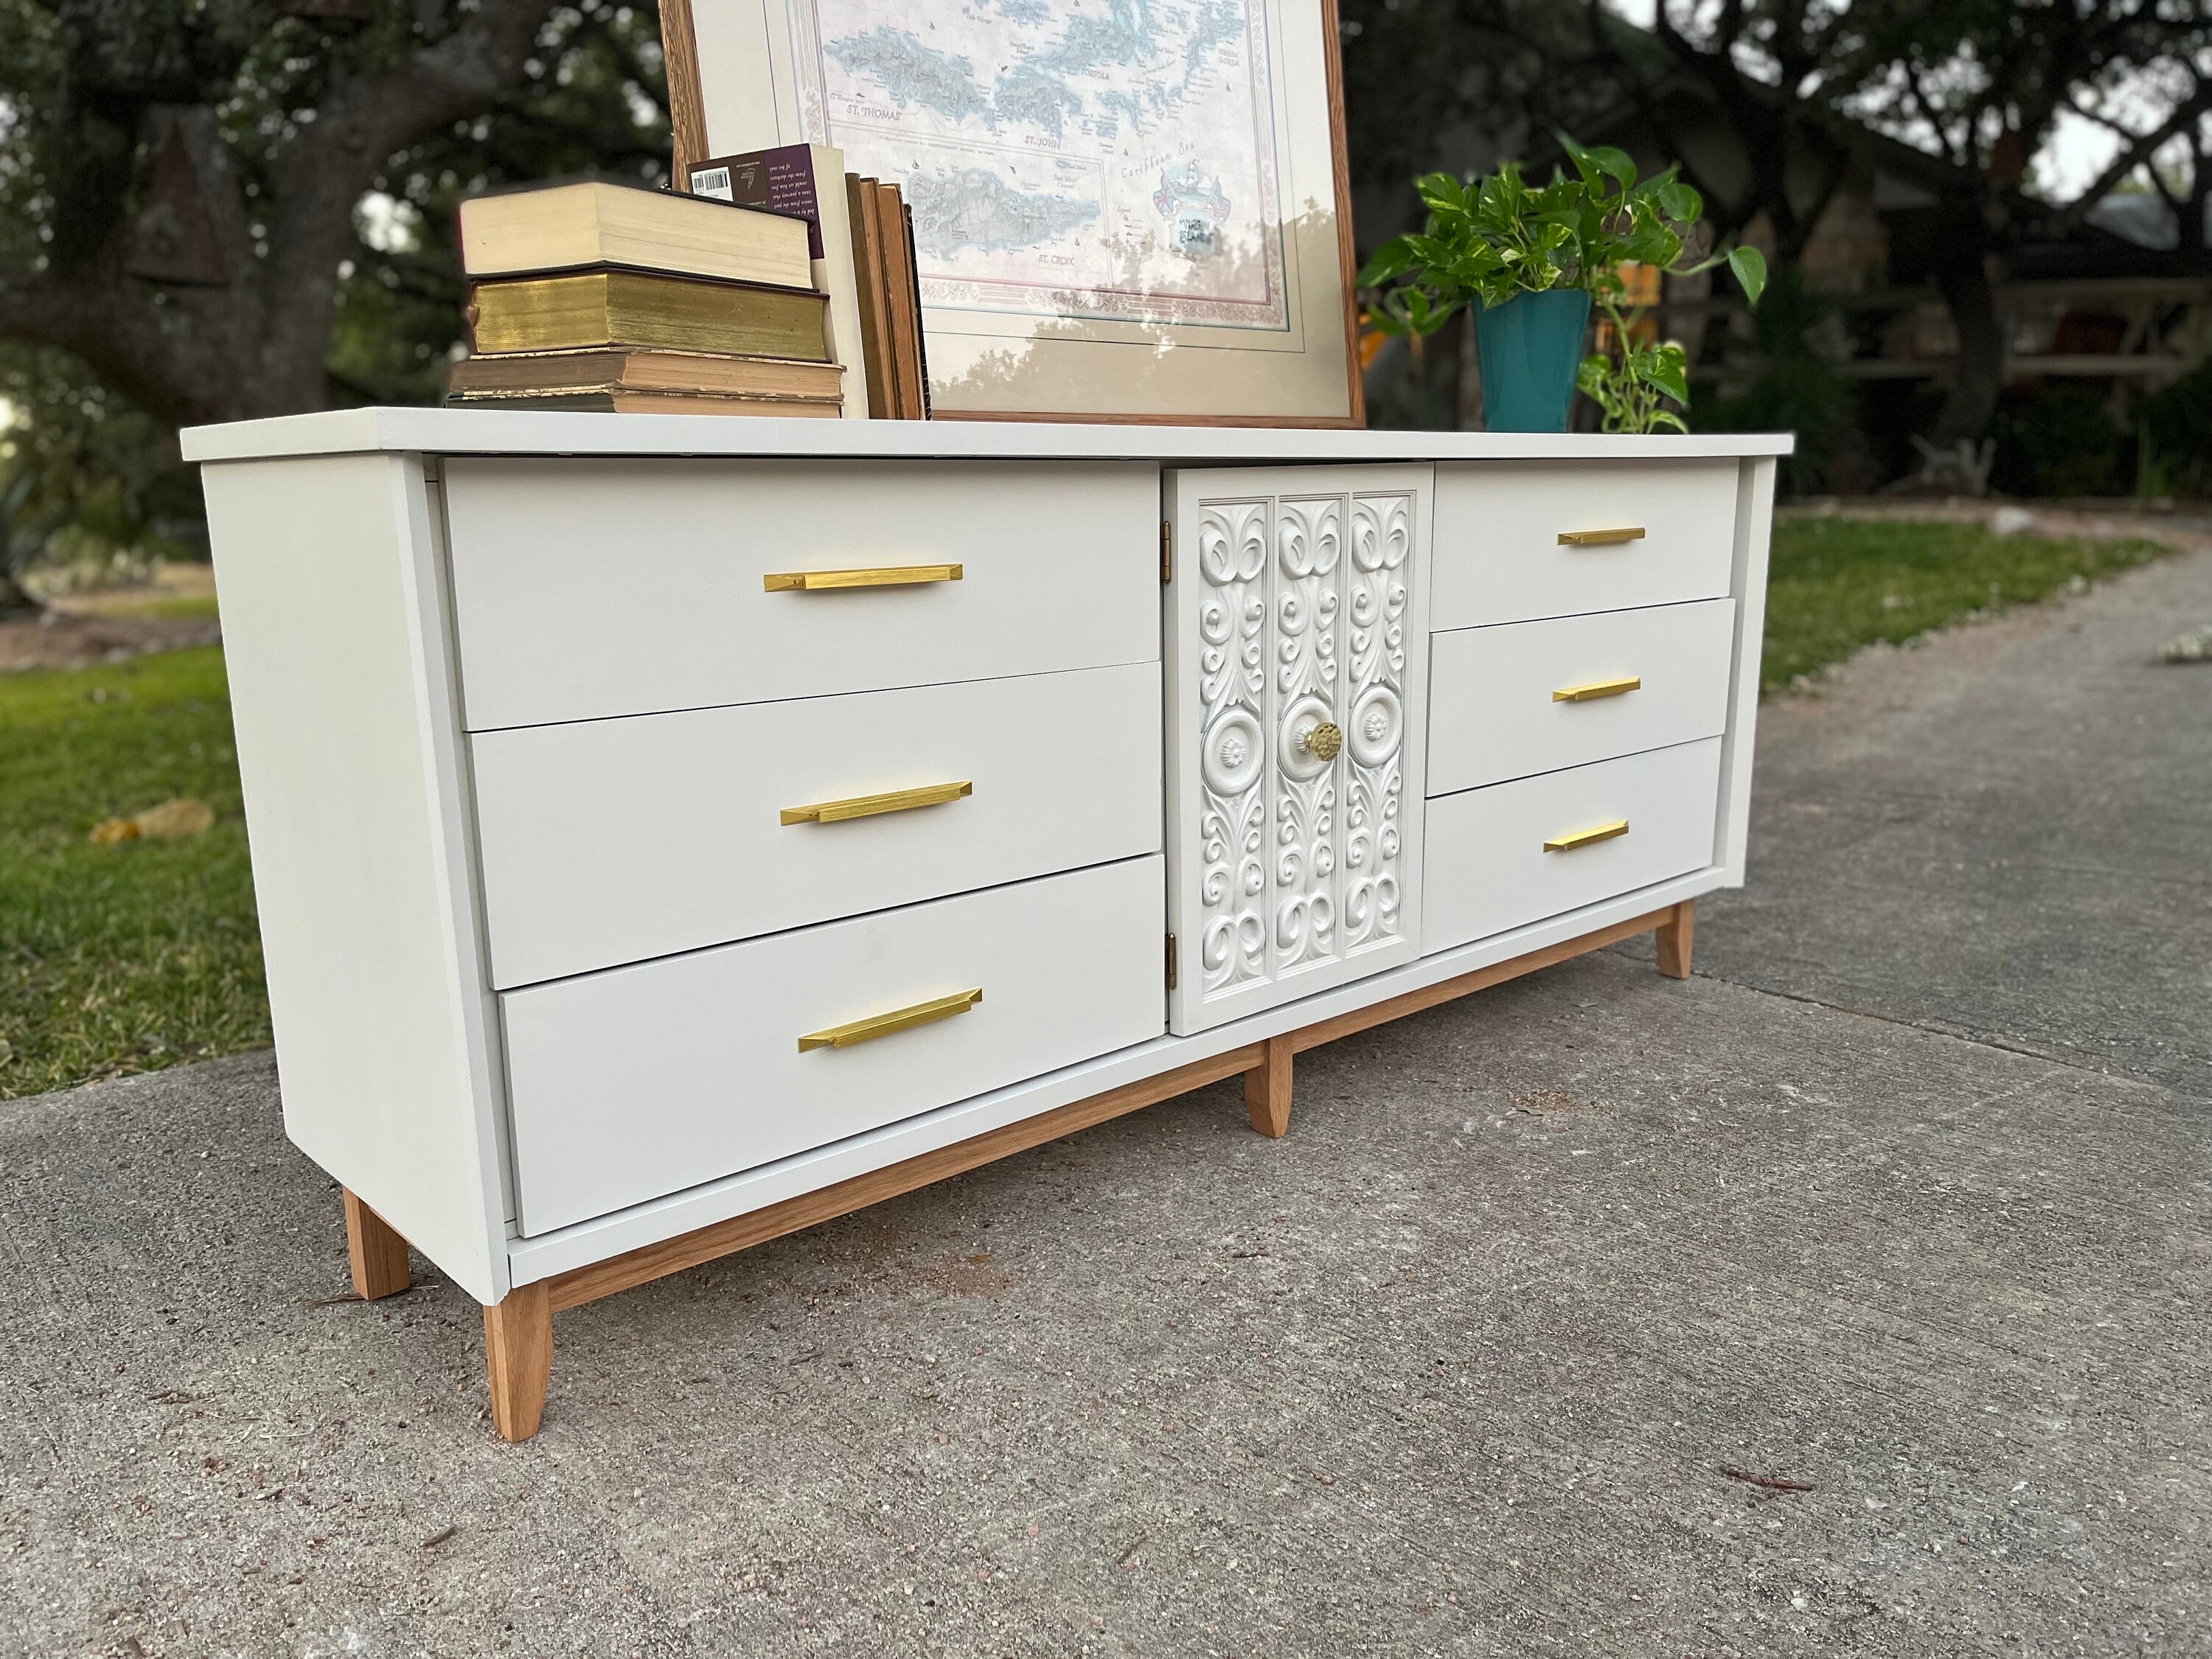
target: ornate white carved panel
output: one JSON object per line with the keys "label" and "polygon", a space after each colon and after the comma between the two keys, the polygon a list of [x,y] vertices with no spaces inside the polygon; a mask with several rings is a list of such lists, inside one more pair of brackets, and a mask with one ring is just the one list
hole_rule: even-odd
{"label": "ornate white carved panel", "polygon": [[1167,605],[1170,924],[1177,939],[1178,978],[1170,999],[1170,1029],[1188,1033],[1415,957],[1427,627],[1425,583],[1431,474],[1426,467],[1371,466],[1171,474],[1165,493],[1178,551]]}

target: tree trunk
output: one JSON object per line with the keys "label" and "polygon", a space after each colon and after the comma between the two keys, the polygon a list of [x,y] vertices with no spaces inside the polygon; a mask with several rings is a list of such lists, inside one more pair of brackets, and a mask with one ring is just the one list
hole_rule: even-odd
{"label": "tree trunk", "polygon": [[1935,447],[1947,451],[1980,441],[1996,410],[2002,385],[2004,343],[1988,269],[1990,234],[1978,200],[1948,203],[1938,231],[1933,276],[1951,316],[1958,338],[1954,379],[1930,439]]}
{"label": "tree trunk", "polygon": [[12,620],[26,616],[34,616],[42,613],[45,608],[40,600],[22,586],[13,573],[0,568],[0,620]]}
{"label": "tree trunk", "polygon": [[[275,159],[259,196],[250,204],[220,130],[217,97],[198,103],[169,101],[207,88],[174,83],[131,61],[128,39],[99,31],[137,15],[131,7],[87,7],[59,90],[62,115],[51,245],[44,270],[0,269],[0,335],[62,348],[82,360],[102,383],[167,428],[318,410],[330,404],[326,362],[337,307],[339,267],[354,244],[353,209],[390,157],[428,133],[495,106],[520,75],[552,0],[481,0],[458,27],[392,62],[358,69],[328,64],[321,99]],[[145,233],[162,222],[189,230],[189,270],[179,265],[180,248]],[[152,179],[136,198],[131,189],[142,140],[156,159]],[[434,23],[442,9],[433,3],[417,12]]]}

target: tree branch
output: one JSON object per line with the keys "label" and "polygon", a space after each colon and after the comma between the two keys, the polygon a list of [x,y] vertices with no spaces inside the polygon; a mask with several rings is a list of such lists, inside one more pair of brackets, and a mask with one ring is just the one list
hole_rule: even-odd
{"label": "tree branch", "polygon": [[2197,97],[2170,112],[2166,120],[2149,133],[2130,136],[2132,140],[2072,204],[2061,210],[2051,223],[2059,229],[2072,228],[2100,200],[2174,137],[2192,130],[2197,121],[2212,112],[2212,91],[2200,91]]}
{"label": "tree branch", "polygon": [[402,64],[380,74],[340,78],[323,101],[314,121],[295,136],[278,162],[275,213],[263,277],[265,297],[260,355],[270,366],[286,365],[289,382],[276,394],[286,407],[313,408],[327,400],[321,344],[328,337],[339,281],[338,267],[355,246],[353,209],[393,155],[442,127],[493,106],[515,82],[551,6],[551,0],[483,0],[466,23],[434,45],[417,49]]}

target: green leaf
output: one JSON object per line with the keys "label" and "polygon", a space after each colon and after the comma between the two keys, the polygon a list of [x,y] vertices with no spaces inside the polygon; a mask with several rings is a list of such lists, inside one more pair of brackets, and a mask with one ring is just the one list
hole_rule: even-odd
{"label": "green leaf", "polygon": [[1625,191],[1635,185],[1638,173],[1633,161],[1624,150],[1611,146],[1601,146],[1585,153],[1588,161],[1601,173],[1615,179]]}
{"label": "green leaf", "polygon": [[1739,246],[1729,252],[1728,260],[1730,269],[1743,289],[1749,304],[1756,307],[1767,282],[1767,266],[1763,254],[1754,247]]}
{"label": "green leaf", "polygon": [[1585,185],[1594,189],[1598,187],[1601,173],[1593,152],[1585,149],[1563,131],[1555,131],[1555,137]]}
{"label": "green leaf", "polygon": [[1408,332],[1408,327],[1403,318],[1398,314],[1391,301],[1382,301],[1369,309],[1366,319],[1375,331],[1387,337],[1402,337]]}
{"label": "green leaf", "polygon": [[1654,360],[1644,368],[1640,377],[1686,408],[1689,406],[1690,396],[1686,382],[1686,361],[1680,347],[1669,343],[1652,355]]}
{"label": "green leaf", "polygon": [[1439,172],[1425,176],[1416,182],[1416,190],[1425,204],[1433,211],[1456,212],[1464,213],[1468,208],[1468,197],[1464,187],[1449,174]]}
{"label": "green leaf", "polygon": [[1357,278],[1357,285],[1363,287],[1378,287],[1399,276],[1419,262],[1407,238],[1399,237],[1378,248]]}
{"label": "green leaf", "polygon": [[1656,193],[1658,205],[1669,219],[1685,224],[1696,222],[1702,215],[1702,198],[1692,186],[1674,180],[1668,180]]}

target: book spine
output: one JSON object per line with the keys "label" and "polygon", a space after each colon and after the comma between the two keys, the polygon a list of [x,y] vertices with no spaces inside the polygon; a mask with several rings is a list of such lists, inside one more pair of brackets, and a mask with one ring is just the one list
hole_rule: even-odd
{"label": "book spine", "polygon": [[869,412],[872,418],[895,418],[895,381],[890,367],[887,343],[888,320],[884,313],[882,254],[874,205],[875,180],[850,174],[847,176],[848,205]]}
{"label": "book spine", "polygon": [[914,369],[921,396],[921,418],[932,419],[933,409],[926,354],[926,328],[923,319],[912,207],[902,200],[902,216],[904,232],[904,252],[913,310]]}
{"label": "book spine", "polygon": [[878,185],[877,201],[884,251],[885,305],[890,319],[890,345],[898,390],[898,416],[905,420],[923,418],[923,395],[917,375],[919,318],[914,308],[903,201],[896,185]]}
{"label": "book spine", "polygon": [[872,186],[872,209],[878,241],[882,252],[878,277],[886,322],[884,354],[894,388],[890,401],[894,419],[916,419],[920,396],[911,380],[909,346],[898,251],[902,240],[902,221],[897,209],[896,188],[875,181]]}

